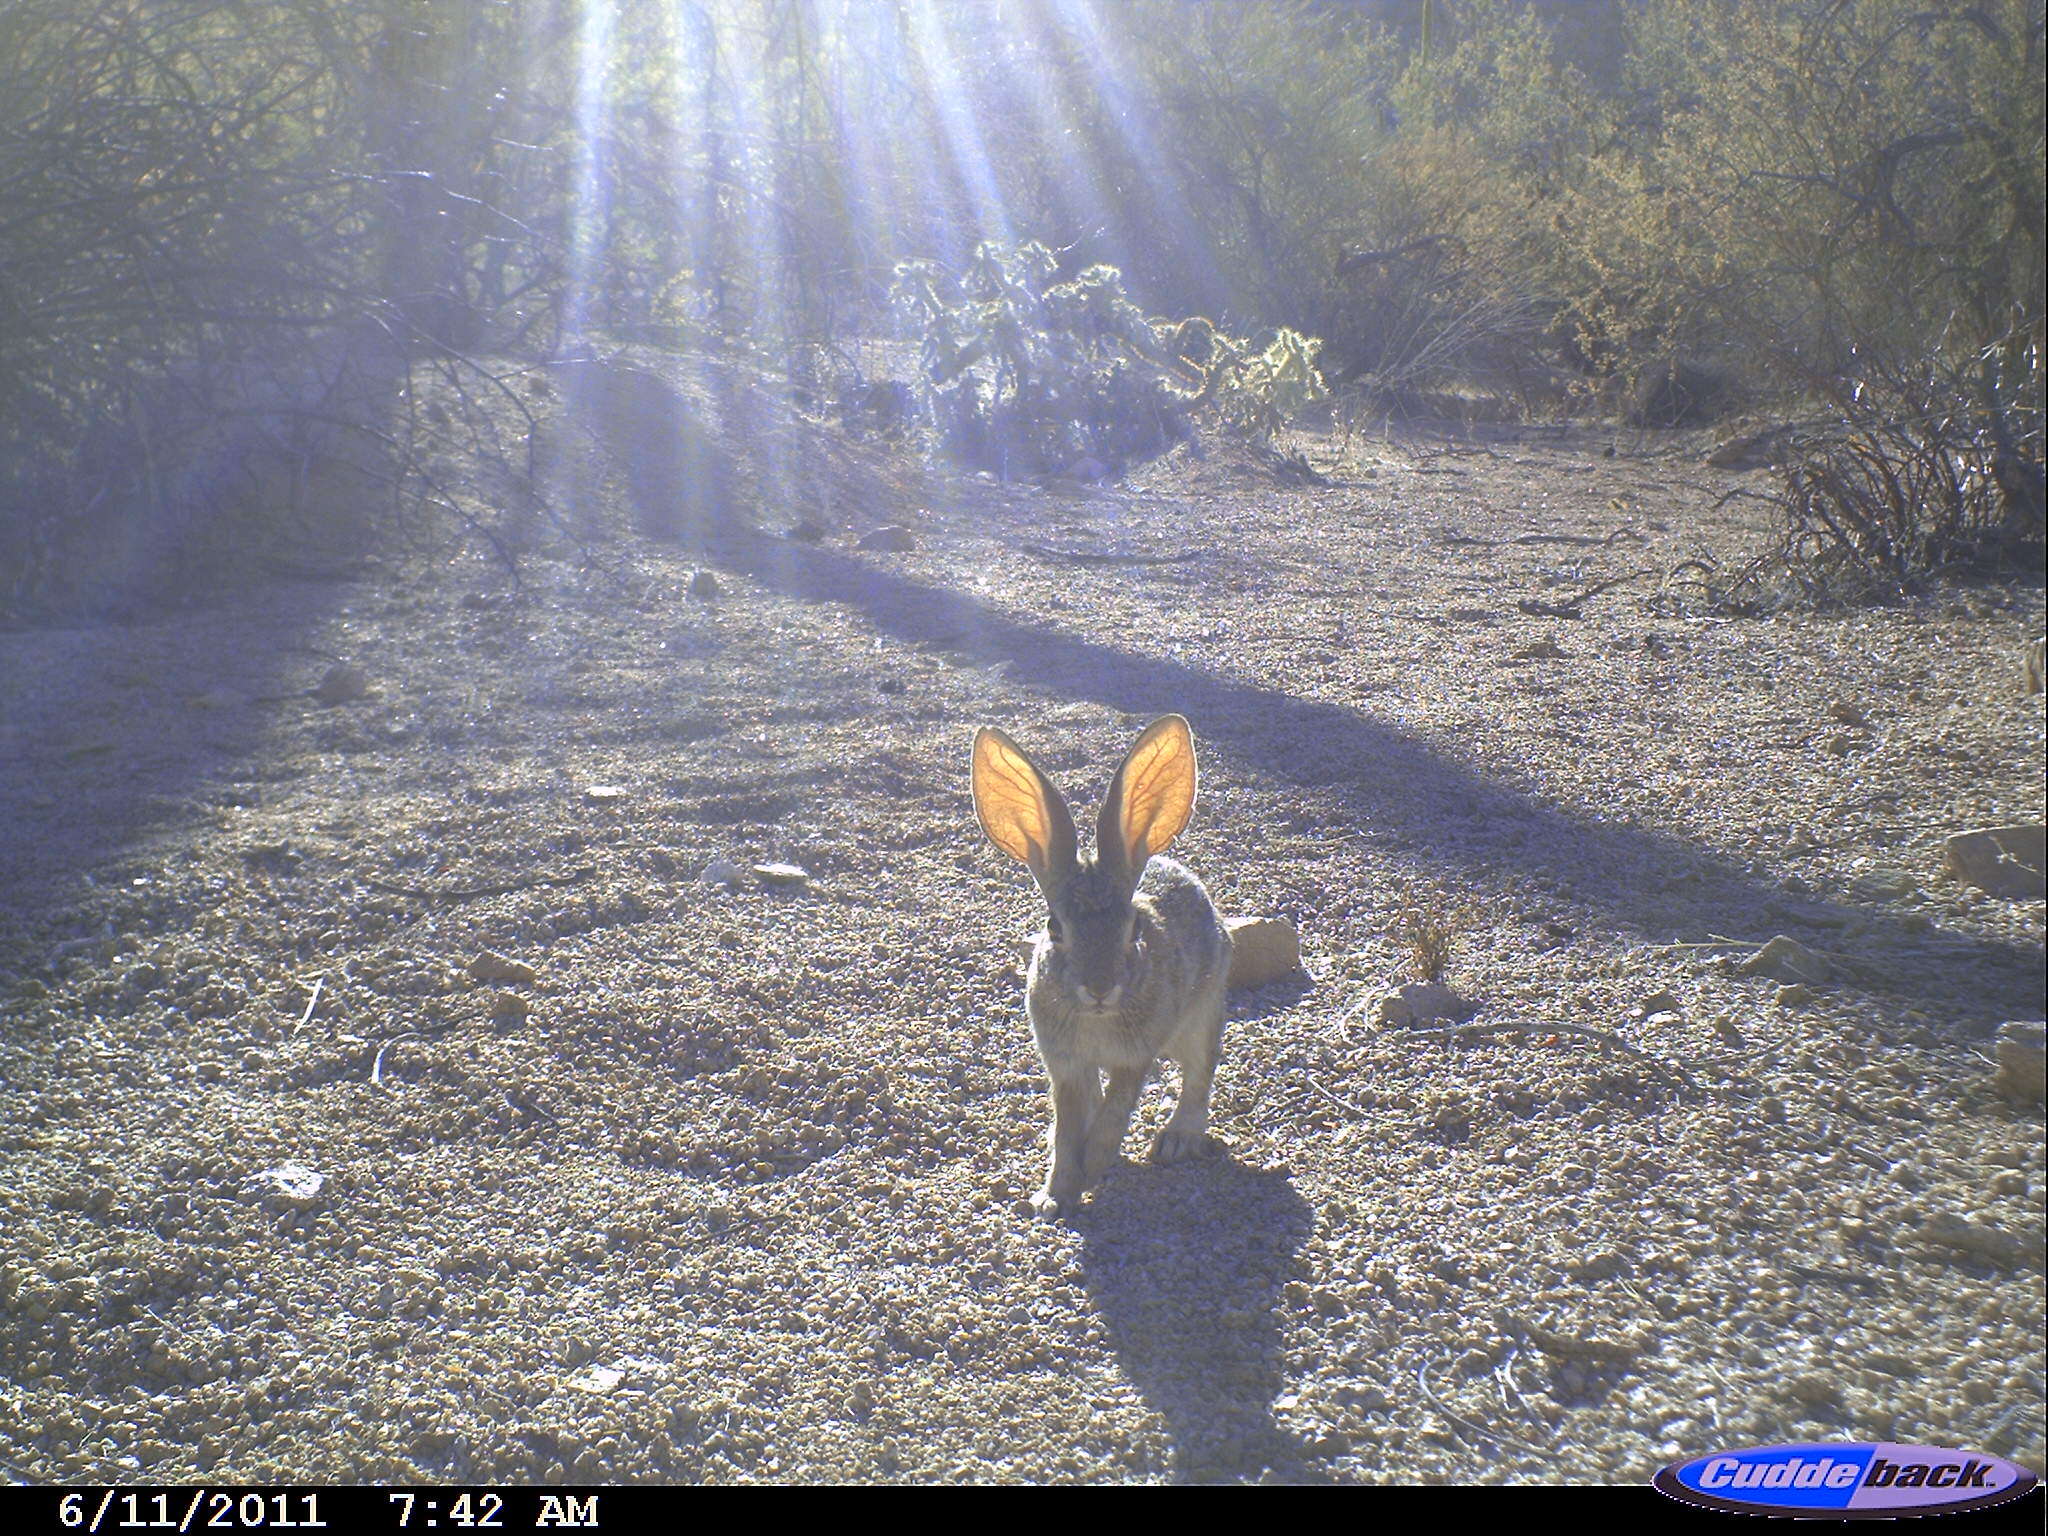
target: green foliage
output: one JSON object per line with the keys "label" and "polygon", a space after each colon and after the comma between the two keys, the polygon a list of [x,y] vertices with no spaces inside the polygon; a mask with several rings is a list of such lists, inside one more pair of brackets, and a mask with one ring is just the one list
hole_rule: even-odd
{"label": "green foliage", "polygon": [[1099,263],[1062,282],[1054,254],[1038,241],[1012,246],[988,240],[957,278],[932,259],[905,261],[898,268],[893,300],[920,340],[920,377],[931,421],[945,450],[961,460],[1016,475],[1060,469],[1087,455],[1111,466],[1154,455],[1184,435],[1198,411],[1255,442],[1268,442],[1291,413],[1328,395],[1315,361],[1321,342],[1282,328],[1263,349],[1224,333],[1201,316],[1177,322],[1150,318],[1127,296],[1119,271]]}
{"label": "green foliage", "polygon": [[[820,0],[126,1],[10,0],[0,18],[0,599],[63,574],[75,550],[196,548],[185,527],[259,439],[288,462],[325,452],[314,427],[387,432],[405,360],[561,353],[609,336],[687,346],[752,345],[776,361],[857,350],[903,305],[926,342],[923,406],[956,452],[1013,468],[1156,452],[1198,412],[1257,437],[1333,378],[1418,407],[1479,393],[1549,411],[1577,398],[1648,421],[1659,380],[1727,379],[1725,393],[1817,399],[1846,421],[1913,371],[1958,392],[1915,408],[1999,449],[2023,486],[2041,461],[2044,253],[2044,18],[2038,0],[1435,0],[1421,8],[1289,0],[951,0],[944,6],[841,5]],[[1063,279],[1043,249],[983,243],[989,233],[1023,228],[1062,251]]]}

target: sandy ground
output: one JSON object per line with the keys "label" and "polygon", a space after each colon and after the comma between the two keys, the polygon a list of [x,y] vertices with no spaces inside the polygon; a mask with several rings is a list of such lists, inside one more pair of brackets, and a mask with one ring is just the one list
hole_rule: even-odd
{"label": "sandy ground", "polygon": [[[1889,1437],[2044,1461],[2043,1116],[1991,1086],[1991,1031],[2042,1011],[2043,904],[1991,898],[1942,874],[1948,831],[2043,817],[2043,709],[2020,690],[2020,646],[2043,627],[2041,586],[1963,589],[1886,610],[1740,621],[1701,613],[1655,574],[1753,546],[1758,515],[1687,439],[1395,432],[1303,441],[1330,484],[1290,485],[1226,452],[1176,455],[1121,486],[1018,486],[924,470],[885,446],[824,439],[794,468],[802,423],[762,417],[712,428],[723,513],[703,518],[704,464],[649,458],[630,411],[555,445],[579,542],[534,539],[516,588],[487,560],[389,560],[360,581],[266,584],[231,604],[144,625],[0,634],[0,1464],[16,1480],[1623,1481],[1727,1443]],[[1019,947],[1044,915],[1026,874],[981,840],[967,792],[975,726],[1001,724],[1091,813],[1112,766],[1146,719],[1171,709],[1194,722],[1204,782],[1180,855],[1230,912],[1284,915],[1300,927],[1305,974],[1232,999],[1208,1159],[1161,1169],[1142,1161],[1167,1095],[1150,1089],[1120,1167],[1071,1219],[1033,1219],[1048,1106],[1022,1012]],[[1478,1010],[1457,1036],[1382,1023],[1374,997],[1411,975],[1404,912],[1454,924],[1449,980]],[[1778,933],[1825,962],[1810,985],[1741,969]],[[1638,570],[1569,620],[1522,612]],[[337,662],[361,669],[361,697],[308,696]],[[910,551],[857,548],[884,525],[910,529]],[[682,511],[680,539],[638,537],[666,509]]]}

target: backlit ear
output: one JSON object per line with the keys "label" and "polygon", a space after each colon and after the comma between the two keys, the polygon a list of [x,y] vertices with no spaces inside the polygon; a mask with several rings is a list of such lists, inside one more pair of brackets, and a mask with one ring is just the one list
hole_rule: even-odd
{"label": "backlit ear", "polygon": [[982,728],[974,742],[972,783],[976,811],[986,835],[1000,850],[1027,864],[1042,886],[1073,869],[1077,859],[1076,827],[1060,794],[1013,741],[999,729]]}
{"label": "backlit ear", "polygon": [[1190,727],[1183,717],[1172,713],[1155,721],[1143,732],[1117,772],[1101,812],[1098,827],[1099,857],[1107,864],[1124,868],[1134,879],[1152,855],[1164,851],[1185,827],[1193,811],[1197,787],[1196,759]]}

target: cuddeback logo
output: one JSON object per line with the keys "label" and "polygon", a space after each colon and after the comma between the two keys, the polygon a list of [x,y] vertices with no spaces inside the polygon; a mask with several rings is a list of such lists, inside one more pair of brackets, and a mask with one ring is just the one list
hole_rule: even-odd
{"label": "cuddeback logo", "polygon": [[1653,1480],[1659,1490],[1682,1501],[1711,1508],[1757,1513],[1816,1514],[1897,1518],[1918,1514],[1949,1513],[2004,1502],[2029,1492],[2038,1480],[2031,1472],[1999,1458],[1932,1447],[1891,1443],[1764,1446],[1724,1451],[1663,1469]]}

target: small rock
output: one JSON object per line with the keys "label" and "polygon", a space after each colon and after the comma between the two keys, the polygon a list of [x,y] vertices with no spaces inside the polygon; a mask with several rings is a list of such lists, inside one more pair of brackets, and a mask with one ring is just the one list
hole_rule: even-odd
{"label": "small rock", "polygon": [[1225,921],[1233,944],[1227,985],[1232,988],[1260,986],[1298,972],[1300,968],[1299,940],[1294,924],[1283,918],[1240,917]]}
{"label": "small rock", "polygon": [[1660,989],[1645,997],[1638,1005],[1636,1013],[1637,1018],[1646,1022],[1653,1018],[1664,1015],[1682,1016],[1682,1006],[1677,998],[1667,989]]}
{"label": "small rock", "polygon": [[827,530],[816,518],[806,517],[786,530],[786,536],[792,540],[815,545],[823,542],[827,535]]}
{"label": "small rock", "polygon": [[856,548],[866,552],[908,552],[916,549],[917,541],[914,533],[908,528],[901,525],[889,525],[869,531],[858,540]]}
{"label": "small rock", "polygon": [[2037,637],[2024,650],[2025,691],[2031,696],[2044,693],[2044,680],[2048,680],[2048,637]]}
{"label": "small rock", "polygon": [[2001,1267],[2042,1267],[2043,1259],[2037,1246],[1997,1227],[1970,1220],[1952,1212],[1942,1211],[1930,1215],[1917,1233],[1924,1243],[1982,1258]]}
{"label": "small rock", "polygon": [[530,1016],[532,1009],[527,1000],[516,993],[500,991],[493,996],[491,1007],[491,1018],[501,1021],[519,1021]]}
{"label": "small rock", "polygon": [[2036,823],[1973,830],[1950,836],[1945,845],[1946,868],[1952,875],[1995,896],[2019,899],[2038,899],[2048,892],[2048,879],[2044,879],[2044,868],[2048,868],[2048,826]]}
{"label": "small rock", "polygon": [[1784,1008],[1803,1006],[1813,1001],[1815,994],[1811,987],[1803,983],[1795,982],[1781,985],[1775,995],[1775,1005]]}
{"label": "small rock", "polygon": [[368,675],[361,668],[346,664],[334,664],[311,691],[311,696],[321,705],[332,706],[361,699],[369,693]]}
{"label": "small rock", "polygon": [[625,1371],[612,1367],[592,1364],[567,1381],[567,1385],[577,1390],[594,1394],[606,1394],[616,1388],[625,1377]]}
{"label": "small rock", "polygon": [[771,862],[752,866],[752,873],[765,885],[783,887],[800,887],[808,884],[810,876],[804,868],[793,863]]}
{"label": "small rock", "polygon": [[629,792],[624,786],[610,785],[592,785],[585,788],[583,798],[587,803],[598,804],[613,804],[622,802],[629,797]]}
{"label": "small rock", "polygon": [[1463,999],[1441,982],[1423,981],[1409,983],[1383,994],[1377,1001],[1376,1012],[1381,1023],[1396,1027],[1430,1023],[1437,1020],[1464,1021],[1477,1012],[1477,1005]]}
{"label": "small rock", "polygon": [[1572,1279],[1581,1283],[1592,1283],[1629,1273],[1630,1265],[1623,1255],[1612,1249],[1598,1249],[1581,1256],[1567,1258],[1563,1265],[1564,1272]]}
{"label": "small rock", "polygon": [[701,568],[692,573],[688,586],[688,592],[691,597],[702,600],[709,600],[718,597],[721,592],[720,584],[712,571]]}
{"label": "small rock", "polygon": [[1994,1082],[2001,1091],[2021,1100],[2039,1101],[2048,1098],[2048,1024],[2038,1021],[2009,1021],[2000,1025],[1996,1035],[1996,1053],[1999,1066]]}
{"label": "small rock", "polygon": [[709,862],[701,872],[699,878],[705,884],[737,887],[743,882],[744,873],[739,866],[724,858],[717,858]]}
{"label": "small rock", "polygon": [[477,954],[469,963],[467,971],[472,980],[480,982],[530,984],[537,978],[534,967],[493,951],[485,950]]}
{"label": "small rock", "polygon": [[324,1176],[308,1166],[295,1162],[288,1162],[255,1174],[253,1181],[265,1196],[285,1205],[299,1207],[311,1204],[318,1199],[324,1186]]}
{"label": "small rock", "polygon": [[1772,938],[1756,953],[1738,967],[1739,974],[1765,976],[1785,982],[1821,983],[1829,979],[1832,969],[1827,961],[1790,937],[1779,935]]}
{"label": "small rock", "polygon": [[1868,714],[1859,706],[1844,700],[1838,700],[1831,704],[1829,711],[1830,719],[1839,724],[1862,727],[1870,723]]}
{"label": "small rock", "polygon": [[1567,654],[1553,637],[1546,637],[1511,653],[1513,660],[1538,660],[1563,659]]}

